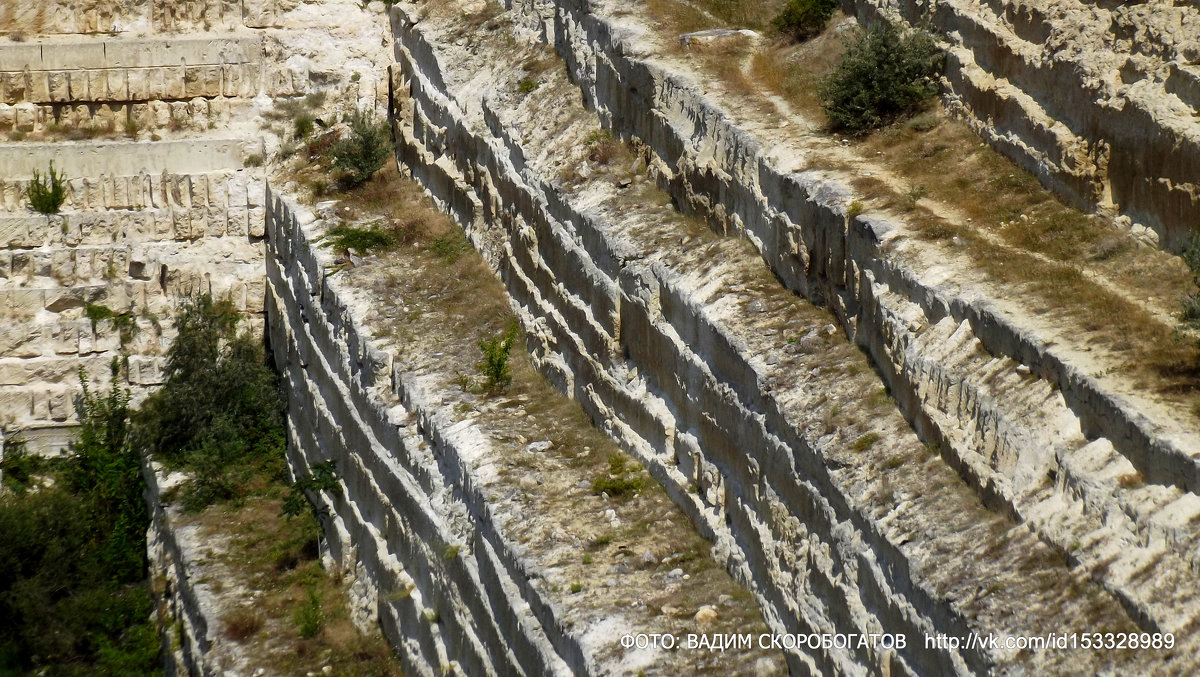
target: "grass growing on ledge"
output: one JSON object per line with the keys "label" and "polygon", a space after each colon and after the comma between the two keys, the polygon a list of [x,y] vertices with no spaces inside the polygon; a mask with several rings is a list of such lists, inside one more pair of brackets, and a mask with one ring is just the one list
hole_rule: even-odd
{"label": "grass growing on ledge", "polygon": [[60,173],[56,172],[51,161],[47,174],[43,177],[35,168],[33,178],[27,186],[26,192],[30,207],[41,214],[49,215],[58,214],[66,198],[66,187],[64,176]]}
{"label": "grass growing on ledge", "polygon": [[607,472],[594,480],[591,486],[593,494],[598,495],[605,494],[615,498],[635,495],[647,487],[650,482],[649,478],[638,464],[634,463],[622,453],[616,452],[609,456]]}
{"label": "grass growing on ledge", "polygon": [[868,449],[881,439],[879,434],[873,432],[862,435],[854,442],[852,446],[853,449],[860,452]]}
{"label": "grass growing on ledge", "polygon": [[85,316],[90,320],[92,331],[96,331],[97,323],[106,320],[110,320],[113,326],[118,332],[121,345],[128,343],[137,332],[138,327],[131,313],[117,313],[105,305],[88,303],[85,307]]}
{"label": "grass growing on ledge", "polygon": [[392,234],[374,227],[366,228],[350,226],[338,226],[328,230],[322,243],[343,254],[351,250],[362,256],[370,252],[386,251],[397,245],[397,238]]}

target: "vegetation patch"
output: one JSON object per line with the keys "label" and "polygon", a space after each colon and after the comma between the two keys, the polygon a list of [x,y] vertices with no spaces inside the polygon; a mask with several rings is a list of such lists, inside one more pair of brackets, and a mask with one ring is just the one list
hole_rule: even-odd
{"label": "vegetation patch", "polygon": [[30,207],[41,214],[58,214],[66,198],[66,187],[64,178],[60,173],[56,172],[51,161],[47,174],[43,177],[36,169],[26,191]]}
{"label": "vegetation patch", "polygon": [[186,302],[176,321],[178,334],[167,354],[166,381],[161,389],[149,397],[136,417],[142,446],[169,466],[187,471],[191,477],[184,489],[184,507],[196,511],[217,501],[235,497],[250,476],[262,470],[275,477],[284,477],[284,400],[277,376],[267,365],[262,347],[248,332],[238,333],[240,314],[230,301],[215,301],[208,295]]}
{"label": "vegetation patch", "polygon": [[368,181],[384,164],[391,155],[390,136],[386,123],[376,121],[374,117],[364,111],[355,111],[349,122],[349,134],[344,138],[337,140],[330,149],[336,178],[345,189],[357,187]]}
{"label": "vegetation patch", "polygon": [[291,490],[284,500],[281,510],[281,515],[291,518],[310,512],[315,519],[322,514],[308,498],[307,492],[319,492],[340,495],[341,487],[335,465],[333,461],[313,463],[308,474],[298,477],[291,485]]}
{"label": "vegetation patch", "polygon": [[[149,675],[160,672],[158,632],[150,619],[154,605],[146,578],[146,532],[149,520],[144,502],[139,457],[129,443],[128,392],[118,387],[103,395],[90,391],[85,377],[80,412],[80,434],[68,457],[55,461],[33,460],[10,446],[5,450],[5,487],[0,492],[0,611],[0,673]],[[118,376],[119,362],[112,364],[114,383]]]}
{"label": "vegetation patch", "polygon": [[1200,328],[1200,236],[1194,236],[1182,253],[1182,258],[1193,276],[1192,282],[1196,290],[1184,297],[1181,303],[1181,319],[1184,324],[1194,329]]}
{"label": "vegetation patch", "polygon": [[798,41],[805,40],[821,32],[838,7],[838,0],[788,0],[772,21],[772,28],[779,33]]}
{"label": "vegetation patch", "polygon": [[360,255],[375,251],[385,251],[397,245],[397,238],[392,234],[376,227],[337,226],[328,230],[325,235],[322,244],[326,245],[343,254],[351,250]]}
{"label": "vegetation patch", "polygon": [[853,444],[852,447],[855,451],[864,451],[868,449],[881,439],[879,434],[872,432],[860,436]]}
{"label": "vegetation patch", "polygon": [[841,60],[833,71],[821,84],[819,92],[823,107],[834,130],[858,134],[880,127],[922,110],[938,91],[937,77],[943,68],[945,56],[931,34],[921,29],[902,33],[888,23],[858,33],[847,43]]}
{"label": "vegetation patch", "polygon": [[479,341],[479,347],[483,357],[477,365],[485,380],[484,386],[487,391],[494,394],[501,392],[511,384],[512,380],[511,368],[509,362],[512,346],[516,339],[518,330],[518,325],[514,321],[503,334]]}
{"label": "vegetation patch", "polygon": [[608,459],[608,472],[592,481],[592,491],[594,495],[606,494],[611,497],[624,497],[638,494],[649,485],[649,478],[639,465],[633,462],[622,453],[614,452]]}
{"label": "vegetation patch", "polygon": [[132,313],[118,313],[105,305],[88,303],[85,307],[85,316],[90,320],[92,331],[96,331],[97,323],[106,320],[110,321],[119,334],[121,344],[123,345],[129,342],[137,332],[137,325]]}

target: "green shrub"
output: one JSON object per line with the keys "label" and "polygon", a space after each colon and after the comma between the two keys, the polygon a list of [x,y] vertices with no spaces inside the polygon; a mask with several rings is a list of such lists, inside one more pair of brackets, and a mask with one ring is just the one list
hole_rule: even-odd
{"label": "green shrub", "polygon": [[772,21],[772,27],[779,33],[790,37],[798,41],[803,41],[820,33],[838,6],[837,0],[788,0]]}
{"label": "green shrub", "polygon": [[31,207],[37,212],[48,215],[58,213],[66,197],[66,189],[63,176],[55,171],[51,161],[47,177],[42,177],[38,171],[34,169],[34,176],[27,188],[27,196]]}
{"label": "green shrub", "polygon": [[863,435],[856,440],[851,447],[856,451],[864,451],[868,449],[881,439],[879,434],[872,432]]}
{"label": "green shrub", "polygon": [[295,139],[300,140],[306,139],[311,136],[314,130],[314,118],[310,113],[302,112],[297,115],[293,120],[293,129]]}
{"label": "green shrub", "polygon": [[324,615],[322,611],[320,598],[315,589],[310,588],[307,592],[305,602],[297,611],[295,617],[300,636],[304,638],[315,637],[321,630],[324,620]]}
{"label": "green shrub", "polygon": [[381,168],[390,154],[390,134],[386,124],[377,121],[370,115],[361,111],[356,111],[350,120],[348,137],[339,140],[332,146],[333,164],[339,181],[344,188],[354,188],[368,181],[375,172]]}
{"label": "green shrub", "polygon": [[917,30],[902,34],[887,24],[860,33],[847,44],[840,63],[818,88],[821,101],[833,129],[856,134],[880,127],[917,112],[938,92],[937,77],[944,63],[944,54],[927,31]]}
{"label": "green shrub", "polygon": [[291,518],[301,515],[307,510],[316,518],[322,513],[308,499],[306,492],[310,491],[340,494],[339,478],[333,461],[312,464],[309,474],[298,478],[291,484],[291,490],[284,500],[281,509],[281,515]]}
{"label": "green shrub", "polygon": [[349,226],[337,226],[326,232],[323,243],[336,251],[343,252],[353,248],[358,254],[364,254],[371,251],[381,251],[389,249],[396,245],[396,238],[389,233],[375,228],[361,228]]}
{"label": "green shrub", "polygon": [[1195,292],[1184,297],[1181,302],[1181,318],[1184,323],[1190,327],[1195,328],[1200,328],[1200,292]]}
{"label": "green shrub", "polygon": [[485,387],[488,392],[496,393],[505,389],[512,381],[511,369],[509,362],[512,347],[517,335],[517,326],[515,321],[504,334],[489,339],[480,341],[479,346],[484,358],[477,365],[486,380]]}
{"label": "green shrub", "polygon": [[[1200,235],[1194,235],[1181,252],[1181,256],[1184,262],[1193,274],[1193,283],[1196,287],[1200,287]],[[1194,328],[1200,328],[1200,290],[1183,297],[1181,304],[1181,319],[1187,325]]]}
{"label": "green shrub", "polygon": [[[55,484],[21,494],[0,492],[0,591],[0,674],[102,674],[149,675],[160,671],[158,637],[149,618],[154,605],[145,580],[147,515],[138,455],[129,443],[128,392],[116,386],[106,394],[93,393],[83,378],[79,436],[67,458],[26,471],[51,473]],[[113,361],[113,376],[117,382],[119,362]]]}
{"label": "green shrub", "polygon": [[518,83],[517,89],[520,94],[526,95],[533,92],[540,86],[540,82],[530,77],[526,77],[521,79]]}
{"label": "green shrub", "polygon": [[29,489],[36,488],[40,485],[38,476],[45,472],[48,462],[40,456],[28,454],[25,441],[22,436],[10,434],[4,441],[0,457],[0,487],[11,491],[18,496],[24,495]]}
{"label": "green shrub", "polygon": [[271,464],[270,472],[283,473],[285,439],[283,423],[284,400],[277,376],[267,365],[262,346],[247,334],[238,332],[240,314],[230,301],[214,301],[208,294],[186,302],[175,320],[177,336],[167,353],[166,381],[160,390],[149,397],[135,417],[140,444],[152,454],[172,466],[189,470],[193,477],[185,487],[184,507],[196,509],[236,495],[240,477],[250,468]]}

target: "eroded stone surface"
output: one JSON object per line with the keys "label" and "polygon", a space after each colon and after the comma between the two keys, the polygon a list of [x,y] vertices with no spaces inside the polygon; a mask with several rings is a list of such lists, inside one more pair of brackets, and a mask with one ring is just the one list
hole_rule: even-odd
{"label": "eroded stone surface", "polygon": [[[1021,596],[990,607],[998,621],[1016,607],[1061,624],[1065,601],[1037,601],[1037,586],[1075,581],[1061,592],[1078,603],[1079,623],[1108,622],[1146,629],[1173,626],[1186,636],[1197,611],[1190,593],[1163,595],[1190,572],[1188,545],[1165,553],[1143,539],[1145,523],[1117,524],[1104,516],[1118,505],[1189,505],[1194,486],[1173,471],[1162,472],[1144,487],[1123,478],[1132,468],[1152,468],[1147,453],[1190,465],[1189,438],[1171,437],[1129,410],[1104,422],[1127,465],[1097,470],[1071,461],[1074,450],[1094,449],[1098,411],[1121,411],[1121,401],[1078,379],[1076,370],[977,299],[944,297],[917,274],[879,256],[878,245],[896,227],[867,219],[845,220],[842,190],[819,174],[796,175],[773,168],[759,154],[756,143],[675,75],[639,60],[636,36],[571,3],[550,21],[541,12],[513,17],[510,24],[553,39],[588,101],[620,132],[638,136],[652,152],[651,175],[694,210],[715,212],[732,232],[745,232],[787,286],[832,306],[842,325],[873,355],[902,410],[922,433],[946,446],[946,459],[967,482],[951,482],[950,498],[925,494],[905,506],[924,516],[961,514],[973,500],[1002,505],[1051,546],[1045,559],[1016,569],[1042,571],[1032,586],[997,583],[996,552],[980,552],[978,580]],[[544,350],[542,369],[610,424],[610,431],[664,467],[717,486],[704,501],[743,525],[766,519],[765,532],[783,528],[750,490],[761,481],[741,465],[782,437],[794,455],[810,447],[822,460],[788,470],[756,457],[765,478],[831,476],[816,493],[866,520],[848,522],[876,535],[878,514],[842,482],[847,461],[872,481],[893,480],[904,456],[893,454],[875,466],[837,457],[837,440],[806,443],[781,431],[808,430],[774,409],[788,399],[784,378],[768,374],[787,358],[762,349],[761,364],[751,357],[757,333],[719,311],[702,312],[702,288],[711,283],[725,300],[740,285],[725,280],[715,251],[668,266],[672,242],[688,244],[687,232],[655,232],[646,196],[622,196],[638,179],[619,169],[599,172],[579,150],[596,124],[583,109],[570,110],[570,85],[544,74],[534,92],[520,92],[523,62],[487,39],[462,40],[453,23],[428,12],[415,24],[402,8],[394,13],[400,62],[393,86],[401,159],[462,224],[507,282]],[[956,590],[919,562],[971,562],[971,546],[924,526],[913,530],[929,539],[920,550],[888,549],[888,538],[861,537],[882,562],[901,565],[915,580],[887,582],[930,597],[889,601],[937,628],[990,622],[974,605],[992,592]],[[834,623],[854,623],[854,598],[873,610],[884,586],[839,591],[843,600],[798,605],[808,613],[786,616],[796,591],[780,591],[773,571],[791,569],[772,553],[732,540],[771,615],[785,627],[817,621],[814,608],[833,608]],[[895,667],[973,669],[1033,660],[1060,671],[1081,657],[978,654],[940,658],[913,650],[896,658]],[[746,425],[722,421],[723,395],[710,402],[687,369],[698,368],[742,399],[748,411],[767,411],[765,444],[748,446]],[[881,659],[831,654],[797,658],[834,670]],[[1029,375],[1049,368],[1065,384],[1061,394]],[[1157,580],[1129,577],[1146,560],[1161,566]],[[1084,474],[1063,484],[1043,483],[1069,465]],[[815,325],[799,341],[800,353],[819,351]],[[751,297],[742,311],[759,317],[770,303]],[[992,534],[976,541],[1011,548],[1011,535]],[[613,352],[637,363],[638,371],[627,379]],[[805,501],[775,487],[788,511]],[[1074,486],[1108,485],[1081,501]],[[989,356],[977,339],[994,348],[1017,359]],[[1121,553],[1129,564],[1113,567],[1111,553]],[[939,603],[967,614],[935,612]],[[1183,513],[1164,522],[1192,519]]]}

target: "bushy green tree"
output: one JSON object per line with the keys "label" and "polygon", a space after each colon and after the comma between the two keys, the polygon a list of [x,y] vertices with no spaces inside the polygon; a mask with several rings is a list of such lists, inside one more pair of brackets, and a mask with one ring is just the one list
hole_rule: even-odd
{"label": "bushy green tree", "polygon": [[903,33],[889,25],[885,24],[859,33],[847,45],[839,65],[822,83],[819,90],[822,106],[835,130],[857,133],[880,127],[917,112],[938,92],[937,78],[944,64],[944,54],[930,33],[921,29]]}
{"label": "bushy green tree", "polygon": [[332,146],[333,163],[339,182],[346,188],[353,188],[366,182],[380,169],[391,154],[390,145],[390,134],[386,124],[376,121],[372,115],[362,111],[356,111],[350,119],[348,136]]}
{"label": "bushy green tree", "polygon": [[198,508],[235,495],[240,472],[254,464],[273,463],[282,470],[284,443],[283,414],[284,402],[276,374],[267,365],[262,347],[247,334],[238,332],[240,314],[229,301],[215,301],[208,294],[185,303],[175,322],[178,334],[167,355],[166,381],[160,390],[149,397],[136,417],[139,439],[149,452],[171,465],[188,469],[192,474],[185,501],[188,507]]}
{"label": "bushy green tree", "polygon": [[788,0],[783,6],[772,22],[772,27],[779,33],[790,37],[798,41],[802,41],[818,34],[822,31],[838,6],[837,0]]}
{"label": "bushy green tree", "polygon": [[0,675],[35,671],[67,675],[136,675],[160,672],[158,635],[149,618],[154,605],[146,583],[146,531],[148,524],[138,455],[129,444],[128,393],[117,384],[118,364],[113,365],[114,385],[107,394],[93,393],[86,385],[86,375],[80,374],[85,387],[79,410],[81,432],[67,459],[37,467],[58,479],[56,485],[0,495],[0,618]]}
{"label": "bushy green tree", "polygon": [[1198,290],[1185,296],[1181,303],[1181,318],[1185,324],[1193,328],[1200,328],[1200,235],[1194,235],[1182,251],[1182,257],[1193,276],[1193,284]]}

